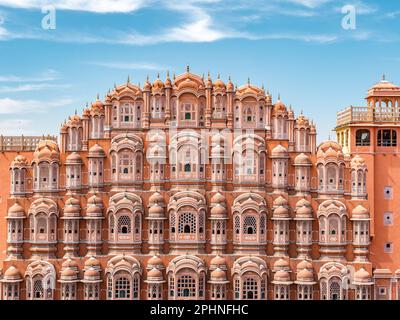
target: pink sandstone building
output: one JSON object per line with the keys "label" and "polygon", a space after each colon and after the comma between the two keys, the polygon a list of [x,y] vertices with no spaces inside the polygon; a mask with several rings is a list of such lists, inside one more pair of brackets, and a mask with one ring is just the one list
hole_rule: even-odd
{"label": "pink sandstone building", "polygon": [[78,114],[72,115],[62,126],[58,145],[55,138],[32,140],[26,149],[22,142],[2,143],[0,159],[2,184],[0,207],[2,217],[0,249],[4,250],[0,291],[2,299],[125,300],[195,300],[363,300],[400,298],[400,255],[394,251],[399,234],[393,216],[397,203],[399,164],[397,140],[400,89],[384,79],[368,92],[367,107],[351,107],[339,113],[337,126],[338,142],[328,141],[316,145],[316,126],[301,113],[297,115],[279,99],[273,103],[270,93],[250,83],[237,87],[229,80],[226,84],[219,77],[215,81],[193,74],[188,69],[185,73],[162,82],[159,78],[152,83],[147,79],[143,87],[127,82],[109,91],[103,101],[97,100]]}

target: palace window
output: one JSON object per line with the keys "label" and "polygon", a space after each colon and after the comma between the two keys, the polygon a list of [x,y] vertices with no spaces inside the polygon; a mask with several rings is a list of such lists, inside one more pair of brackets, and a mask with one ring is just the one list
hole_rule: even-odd
{"label": "palace window", "polygon": [[177,283],[177,297],[180,298],[194,298],[196,295],[196,282],[194,278],[190,275],[183,275],[178,278]]}
{"label": "palace window", "polygon": [[387,147],[392,147],[397,146],[397,134],[396,130],[380,130],[378,131],[377,140],[377,144],[378,146]]}
{"label": "palace window", "polygon": [[243,282],[243,291],[242,296],[243,300],[257,300],[258,298],[258,280],[252,277],[247,277]]}
{"label": "palace window", "polygon": [[370,131],[365,129],[361,129],[356,131],[356,146],[370,146]]}

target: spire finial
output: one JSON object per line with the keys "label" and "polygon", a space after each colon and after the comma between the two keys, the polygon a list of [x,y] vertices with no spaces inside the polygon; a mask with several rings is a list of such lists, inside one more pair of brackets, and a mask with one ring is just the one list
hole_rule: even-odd
{"label": "spire finial", "polygon": [[77,115],[77,109],[75,109],[75,115]]}
{"label": "spire finial", "polygon": [[149,75],[147,75],[146,80],[148,83],[149,81]]}
{"label": "spire finial", "polygon": [[278,97],[279,102],[281,100],[281,96],[279,92]]}
{"label": "spire finial", "polygon": [[228,79],[230,82],[231,80],[231,76],[229,74]]}
{"label": "spire finial", "polygon": [[248,77],[247,84],[250,85],[250,77]]}
{"label": "spire finial", "polygon": [[218,73],[217,78],[218,79],[220,79],[220,73]]}
{"label": "spire finial", "polygon": [[210,71],[208,71],[208,80],[210,80]]}
{"label": "spire finial", "polygon": [[176,75],[174,71],[173,76],[173,80],[175,80],[176,79]]}
{"label": "spire finial", "polygon": [[97,100],[101,99],[99,97],[99,93],[97,93]]}
{"label": "spire finial", "polygon": [[160,75],[158,71],[157,75],[157,79],[160,79]]}
{"label": "spire finial", "polygon": [[167,70],[167,78],[169,78],[170,77],[169,70]]}
{"label": "spire finial", "polygon": [[187,73],[191,72],[190,71],[190,66],[188,65],[187,64],[186,69]]}
{"label": "spire finial", "polygon": [[386,76],[385,73],[383,73],[382,78],[383,82],[384,81],[386,80]]}
{"label": "spire finial", "polygon": [[128,85],[130,82],[130,76],[128,74],[127,83]]}

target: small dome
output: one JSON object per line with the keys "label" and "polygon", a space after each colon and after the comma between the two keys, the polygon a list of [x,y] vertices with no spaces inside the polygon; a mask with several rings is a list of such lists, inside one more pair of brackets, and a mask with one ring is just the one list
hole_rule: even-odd
{"label": "small dome", "polygon": [[88,215],[101,215],[102,213],[102,208],[98,205],[90,205],[87,209],[86,211]]}
{"label": "small dome", "polygon": [[99,98],[99,96],[98,96],[96,101],[93,103],[92,104],[92,109],[96,109],[99,110],[103,109],[104,105],[103,103]]}
{"label": "small dome", "polygon": [[286,206],[288,205],[288,201],[284,197],[280,196],[274,200],[273,203],[274,206]]}
{"label": "small dome", "polygon": [[285,282],[290,281],[290,276],[289,272],[282,270],[278,270],[274,275],[274,281],[276,281]]}
{"label": "small dome", "polygon": [[359,205],[353,209],[352,212],[352,219],[369,219],[369,212],[366,208],[361,205]]}
{"label": "small dome", "polygon": [[61,272],[61,277],[64,278],[73,278],[77,277],[77,272],[71,268],[67,268]]}
{"label": "small dome", "polygon": [[74,260],[70,258],[67,259],[67,260],[62,263],[62,268],[78,268],[78,263]]}
{"label": "small dome", "polygon": [[225,197],[224,196],[224,195],[219,192],[216,193],[216,194],[211,197],[211,203],[221,203],[226,201]]}
{"label": "small dome", "polygon": [[163,278],[163,275],[161,271],[155,268],[151,269],[147,274],[147,278],[149,279],[150,278]]}
{"label": "small dome", "polygon": [[162,207],[157,203],[156,203],[152,205],[149,210],[149,214],[156,215],[162,215],[164,214],[164,210],[163,207]]}
{"label": "small dome", "polygon": [[38,163],[38,162],[45,161],[59,161],[59,149],[57,143],[51,140],[42,140],[38,145],[34,153],[34,161]]}
{"label": "small dome", "polygon": [[307,200],[303,198],[304,199],[300,199],[296,204],[296,207],[301,207],[305,206],[307,207],[311,207],[311,203]]}
{"label": "small dome", "polygon": [[297,155],[294,161],[294,164],[297,165],[310,165],[312,164],[310,159],[306,154],[302,153],[298,154],[300,155]]}
{"label": "small dome", "polygon": [[306,260],[304,260],[300,262],[297,266],[297,270],[307,269],[308,270],[312,270],[313,268],[312,263]]}
{"label": "small dome", "polygon": [[24,211],[23,207],[16,202],[9,208],[8,212],[8,216],[11,217],[23,217],[24,215]]}
{"label": "small dome", "polygon": [[73,152],[67,156],[66,161],[67,165],[69,163],[82,163],[82,157],[78,154],[80,153],[75,152]]}
{"label": "small dome", "polygon": [[150,266],[163,266],[163,262],[162,262],[161,258],[157,257],[159,256],[154,255],[154,256],[150,258],[147,262],[147,265]]}
{"label": "small dome", "polygon": [[302,207],[296,209],[296,216],[312,216],[312,211],[309,207],[305,206],[302,206]]}
{"label": "small dome", "polygon": [[279,144],[275,147],[274,147],[272,151],[271,156],[277,158],[281,158],[279,157],[286,158],[288,155],[288,153],[286,148]]}
{"label": "small dome", "polygon": [[91,267],[86,270],[85,270],[84,274],[84,278],[91,278],[100,277],[100,273],[99,270],[97,270],[92,267]]}
{"label": "small dome", "polygon": [[153,90],[160,90],[164,88],[164,84],[162,80],[161,81],[158,75],[158,78],[153,82],[152,86]]}
{"label": "small dome", "polygon": [[12,162],[11,166],[14,167],[24,167],[28,166],[28,162],[25,156],[21,155],[17,155]]}
{"label": "small dome", "polygon": [[22,278],[21,274],[18,269],[14,266],[10,266],[5,272],[4,274],[4,278],[7,280],[17,280]]}
{"label": "small dome", "polygon": [[225,281],[226,279],[226,272],[223,270],[219,268],[216,268],[215,270],[211,272],[211,280],[218,281]]}
{"label": "small dome", "polygon": [[276,208],[275,208],[273,212],[273,216],[278,216],[285,217],[289,215],[289,211],[286,207],[280,206]]}
{"label": "small dome", "polygon": [[217,266],[226,265],[226,261],[224,257],[217,255],[217,256],[212,259],[211,258],[210,265]]}
{"label": "small dome", "polygon": [[223,206],[219,203],[218,202],[216,206],[212,207],[211,211],[211,215],[216,216],[225,216],[226,214],[226,210],[224,206]]}
{"label": "small dome", "polygon": [[102,205],[102,199],[96,195],[94,195],[90,197],[87,202],[88,205]]}
{"label": "small dome", "polygon": [[289,262],[283,259],[281,259],[277,260],[274,264],[274,269],[277,270],[289,269]]}
{"label": "small dome", "polygon": [[371,280],[370,279],[370,275],[368,271],[367,272],[364,268],[360,268],[354,275],[354,279],[357,281],[363,282]]}
{"label": "small dome", "polygon": [[104,151],[102,147],[100,145],[96,144],[89,149],[89,157],[104,157],[106,156]]}
{"label": "small dome", "polygon": [[303,269],[297,273],[297,280],[300,281],[313,281],[314,279],[313,273],[310,271],[306,269]]}
{"label": "small dome", "polygon": [[79,206],[80,204],[79,200],[75,198],[71,197],[67,199],[65,203],[65,205],[70,206]]}
{"label": "small dome", "polygon": [[214,83],[214,89],[225,89],[225,84],[220,78],[218,74],[218,77],[216,81]]}
{"label": "small dome", "polygon": [[96,267],[100,268],[100,263],[95,257],[91,256],[88,260],[86,260],[84,264],[85,268]]}
{"label": "small dome", "polygon": [[274,111],[277,112],[286,112],[287,110],[287,109],[284,103],[279,99],[278,100],[275,104],[274,107]]}
{"label": "small dome", "polygon": [[156,192],[152,194],[149,198],[149,203],[156,203],[161,204],[159,203],[164,203],[164,199],[162,195],[158,192]]}

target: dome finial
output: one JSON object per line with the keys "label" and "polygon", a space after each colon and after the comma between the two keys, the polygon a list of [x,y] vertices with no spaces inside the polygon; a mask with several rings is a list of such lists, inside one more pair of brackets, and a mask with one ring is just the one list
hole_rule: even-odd
{"label": "dome finial", "polygon": [[250,77],[248,77],[247,84],[250,85]]}
{"label": "dome finial", "polygon": [[160,75],[158,71],[157,75],[157,79],[160,79]]}
{"label": "dome finial", "polygon": [[218,79],[220,79],[220,73],[218,73],[217,78]]}
{"label": "dome finial", "polygon": [[186,72],[189,73],[190,72],[190,68],[189,63],[186,67]]}
{"label": "dome finial", "polygon": [[130,76],[128,74],[127,80],[127,84],[131,83],[130,82]]}
{"label": "dome finial", "polygon": [[99,93],[97,93],[97,100],[101,99],[99,97]]}
{"label": "dome finial", "polygon": [[386,76],[384,72],[382,76],[382,81],[386,81]]}
{"label": "dome finial", "polygon": [[208,80],[210,80],[210,71],[208,71]]}
{"label": "dome finial", "polygon": [[167,70],[167,78],[169,78],[170,77],[169,70]]}
{"label": "dome finial", "polygon": [[279,92],[278,97],[279,102],[281,100],[281,96]]}
{"label": "dome finial", "polygon": [[75,115],[77,115],[77,109],[75,109]]}

